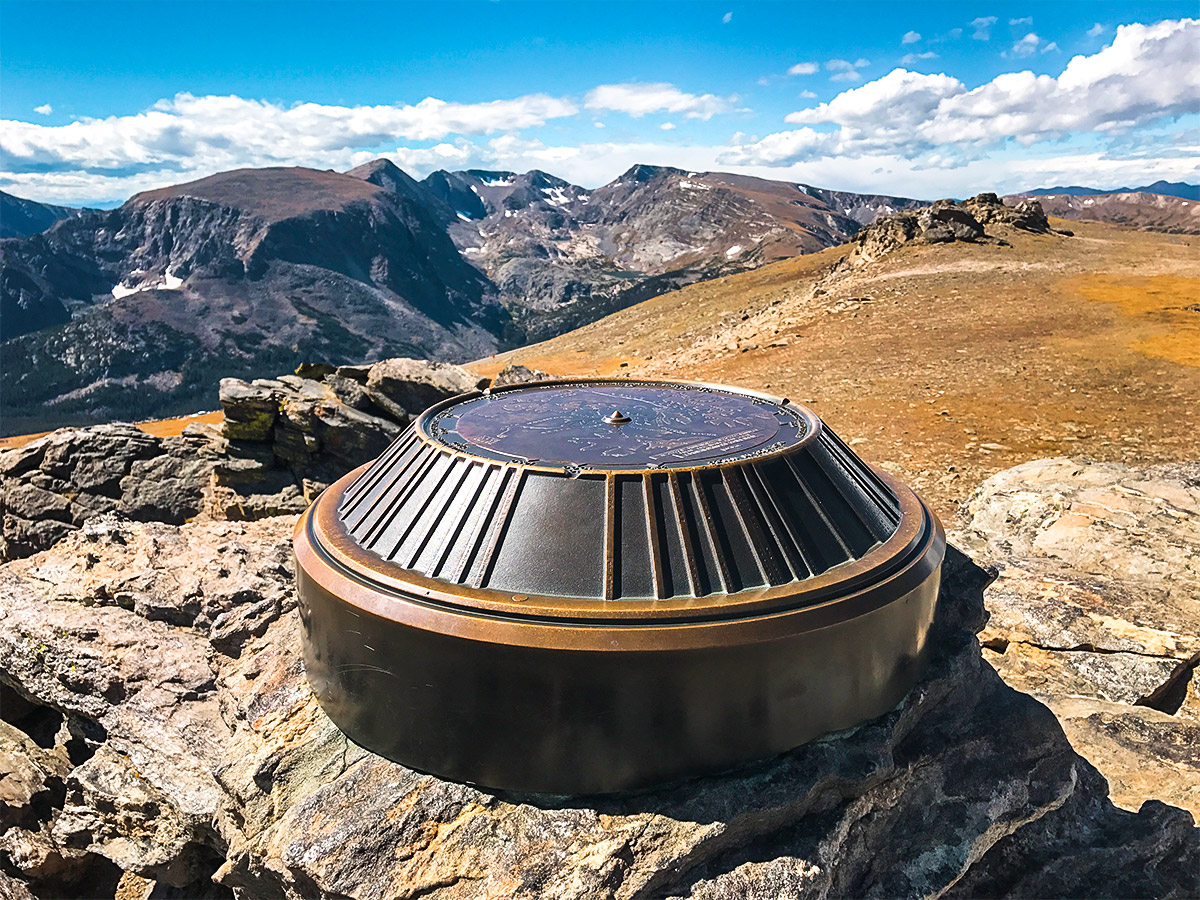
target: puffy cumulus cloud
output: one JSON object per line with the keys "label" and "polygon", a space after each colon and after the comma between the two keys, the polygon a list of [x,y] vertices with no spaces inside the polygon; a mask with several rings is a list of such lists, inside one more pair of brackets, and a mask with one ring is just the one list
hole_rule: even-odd
{"label": "puffy cumulus cloud", "polygon": [[601,85],[588,92],[585,99],[586,108],[593,110],[623,112],[636,119],[655,112],[681,113],[690,118],[708,120],[714,115],[732,111],[735,98],[724,98],[711,94],[696,95],[684,92],[669,83],[631,83]]}
{"label": "puffy cumulus cloud", "polygon": [[[921,126],[944,99],[961,94],[965,89],[961,81],[946,74],[925,75],[898,68],[881,78],[854,89],[847,90],[815,108],[792,113],[785,117],[785,122],[801,124],[836,123],[857,135],[876,133],[897,136],[912,132]],[[887,109],[887,115],[880,114]]]}
{"label": "puffy cumulus cloud", "polygon": [[901,39],[901,44],[908,44],[917,42],[921,40],[921,34],[918,32],[910,30],[903,35]]}
{"label": "puffy cumulus cloud", "polygon": [[801,62],[792,66],[787,70],[789,75],[797,76],[798,75],[809,75],[817,73],[820,67],[816,62]]}
{"label": "puffy cumulus cloud", "polygon": [[1006,73],[973,90],[947,74],[920,74],[901,68],[810,109],[790,113],[784,121],[808,127],[766,136],[760,141],[734,146],[724,157],[731,162],[785,165],[808,159],[857,154],[896,154],[926,163],[962,164],[1012,140],[1024,146],[1081,132],[1115,133],[1168,117],[1200,112],[1200,68],[1194,65],[1194,48],[1200,37],[1200,20],[1169,20],[1150,25],[1134,24],[1120,27],[1112,43],[1095,55],[1074,57],[1057,78],[1028,71]]}
{"label": "puffy cumulus cloud", "polygon": [[34,108],[34,112],[39,115],[43,115],[43,116],[52,114],[54,108],[49,104],[43,104]]}
{"label": "puffy cumulus cloud", "polygon": [[474,104],[453,103],[430,97],[412,105],[347,107],[305,103],[289,107],[235,96],[196,96],[184,93],[135,115],[80,120],[56,127],[16,121],[0,122],[0,167],[10,172],[65,169],[131,174],[158,169],[193,171],[201,159],[210,171],[236,166],[281,164],[339,167],[357,151],[398,140],[432,141],[454,134],[483,134],[542,125],[551,119],[574,115],[579,109],[570,101],[541,94]]}
{"label": "puffy cumulus cloud", "polygon": [[974,30],[972,36],[973,39],[986,41],[990,39],[990,29],[997,21],[997,17],[993,16],[977,17],[970,23]]}
{"label": "puffy cumulus cloud", "polygon": [[660,130],[666,131],[675,130],[677,126],[673,123],[668,121],[663,123],[659,126]]}

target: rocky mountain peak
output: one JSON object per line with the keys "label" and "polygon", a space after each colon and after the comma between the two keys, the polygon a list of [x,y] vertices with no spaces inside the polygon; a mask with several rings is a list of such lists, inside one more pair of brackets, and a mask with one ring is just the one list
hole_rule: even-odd
{"label": "rocky mountain peak", "polygon": [[659,166],[644,164],[635,164],[620,176],[618,181],[625,181],[648,182],[667,175],[677,175],[681,176],[687,174],[684,170],[666,166]]}

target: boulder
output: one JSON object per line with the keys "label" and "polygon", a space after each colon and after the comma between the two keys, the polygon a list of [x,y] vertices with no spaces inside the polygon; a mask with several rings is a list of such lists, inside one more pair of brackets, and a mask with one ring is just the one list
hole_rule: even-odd
{"label": "boulder", "polygon": [[957,241],[973,242],[984,236],[984,230],[981,224],[967,211],[954,205],[953,201],[937,201],[930,207],[917,212],[917,221],[920,227],[919,239],[927,243],[941,243]]}
{"label": "boulder", "polygon": [[497,388],[549,380],[554,380],[556,376],[538,369],[531,368],[518,364],[509,364],[502,369],[492,381],[491,386]]}
{"label": "boulder", "polygon": [[178,524],[200,513],[216,453],[206,439],[189,436],[160,438],[149,435],[130,425],[121,424],[59,430],[19,448],[0,451],[0,560],[22,557],[45,549],[96,515],[114,511],[139,521],[160,521]]}
{"label": "boulder", "polygon": [[282,386],[275,382],[259,380],[249,383],[237,378],[224,378],[220,380],[219,399],[224,414],[223,433],[229,440],[265,441],[270,439],[276,416]]}
{"label": "boulder", "polygon": [[[596,897],[776,898],[780,896],[1190,896],[1200,891],[1200,842],[1187,812],[1157,802],[1128,813],[1109,803],[1103,778],[1074,751],[1048,708],[1006,685],[983,660],[973,631],[985,621],[981,592],[995,575],[949,549],[928,673],[897,708],[871,722],[739,769],[635,794],[601,797],[510,795],[441,780],[369,753],[346,739],[322,712],[305,681],[288,556],[294,517],[243,523],[195,521],[181,525],[141,524],[110,516],[41,553],[0,567],[0,679],[19,693],[28,710],[17,726],[42,714],[75,721],[81,747],[58,774],[64,788],[16,836],[43,834],[93,865],[105,859],[135,885],[151,880],[184,896],[206,896],[214,881],[241,898]],[[64,882],[23,863],[6,833],[0,843],[0,870],[17,872],[38,891],[64,893]]]}
{"label": "boulder", "polygon": [[482,389],[488,385],[488,379],[477,376],[460,366],[444,363],[404,358],[396,358],[382,361],[371,366],[366,379],[366,391],[371,400],[398,421],[406,422],[412,417],[437,402],[459,394]]}
{"label": "boulder", "polygon": [[992,476],[968,499],[956,539],[976,557],[999,568],[1000,576],[985,594],[990,620],[981,635],[987,659],[1010,685],[1032,694],[1053,709],[1076,748],[1108,777],[1116,803],[1132,810],[1155,798],[1200,814],[1200,697],[1196,671],[1200,650],[1200,462],[1141,468],[1082,460],[1056,459],[1030,462]]}

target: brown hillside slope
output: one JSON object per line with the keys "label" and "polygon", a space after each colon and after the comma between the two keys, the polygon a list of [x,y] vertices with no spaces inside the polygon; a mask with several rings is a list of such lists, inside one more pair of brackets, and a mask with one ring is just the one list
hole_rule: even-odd
{"label": "brown hillside slope", "polygon": [[1196,238],[1126,231],[1102,225],[1074,225],[1076,237],[994,230],[1010,244],[907,245],[847,276],[821,279],[848,248],[838,248],[687,288],[645,302],[557,338],[481,361],[475,366],[486,375],[513,361],[561,375],[670,377],[730,383],[790,397],[811,406],[865,457],[895,471],[924,493],[944,517],[987,475],[1027,460],[1066,454],[1106,460],[1152,462],[1198,457],[1200,444],[1200,250]]}

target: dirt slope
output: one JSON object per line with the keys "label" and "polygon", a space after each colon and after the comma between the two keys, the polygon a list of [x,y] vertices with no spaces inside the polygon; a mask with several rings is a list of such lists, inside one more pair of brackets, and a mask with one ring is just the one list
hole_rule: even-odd
{"label": "dirt slope", "polygon": [[995,230],[1009,244],[907,245],[849,275],[828,277],[829,269],[848,249],[836,248],[673,292],[627,309],[560,337],[475,363],[484,375],[514,361],[561,375],[673,377],[735,384],[789,397],[810,405],[864,457],[898,473],[923,492],[945,518],[982,478],[1023,461],[1062,454],[1091,456],[1099,460],[1153,462],[1200,456],[1200,248],[1195,237],[1132,232],[1103,225],[1071,223],[1075,237]]}

